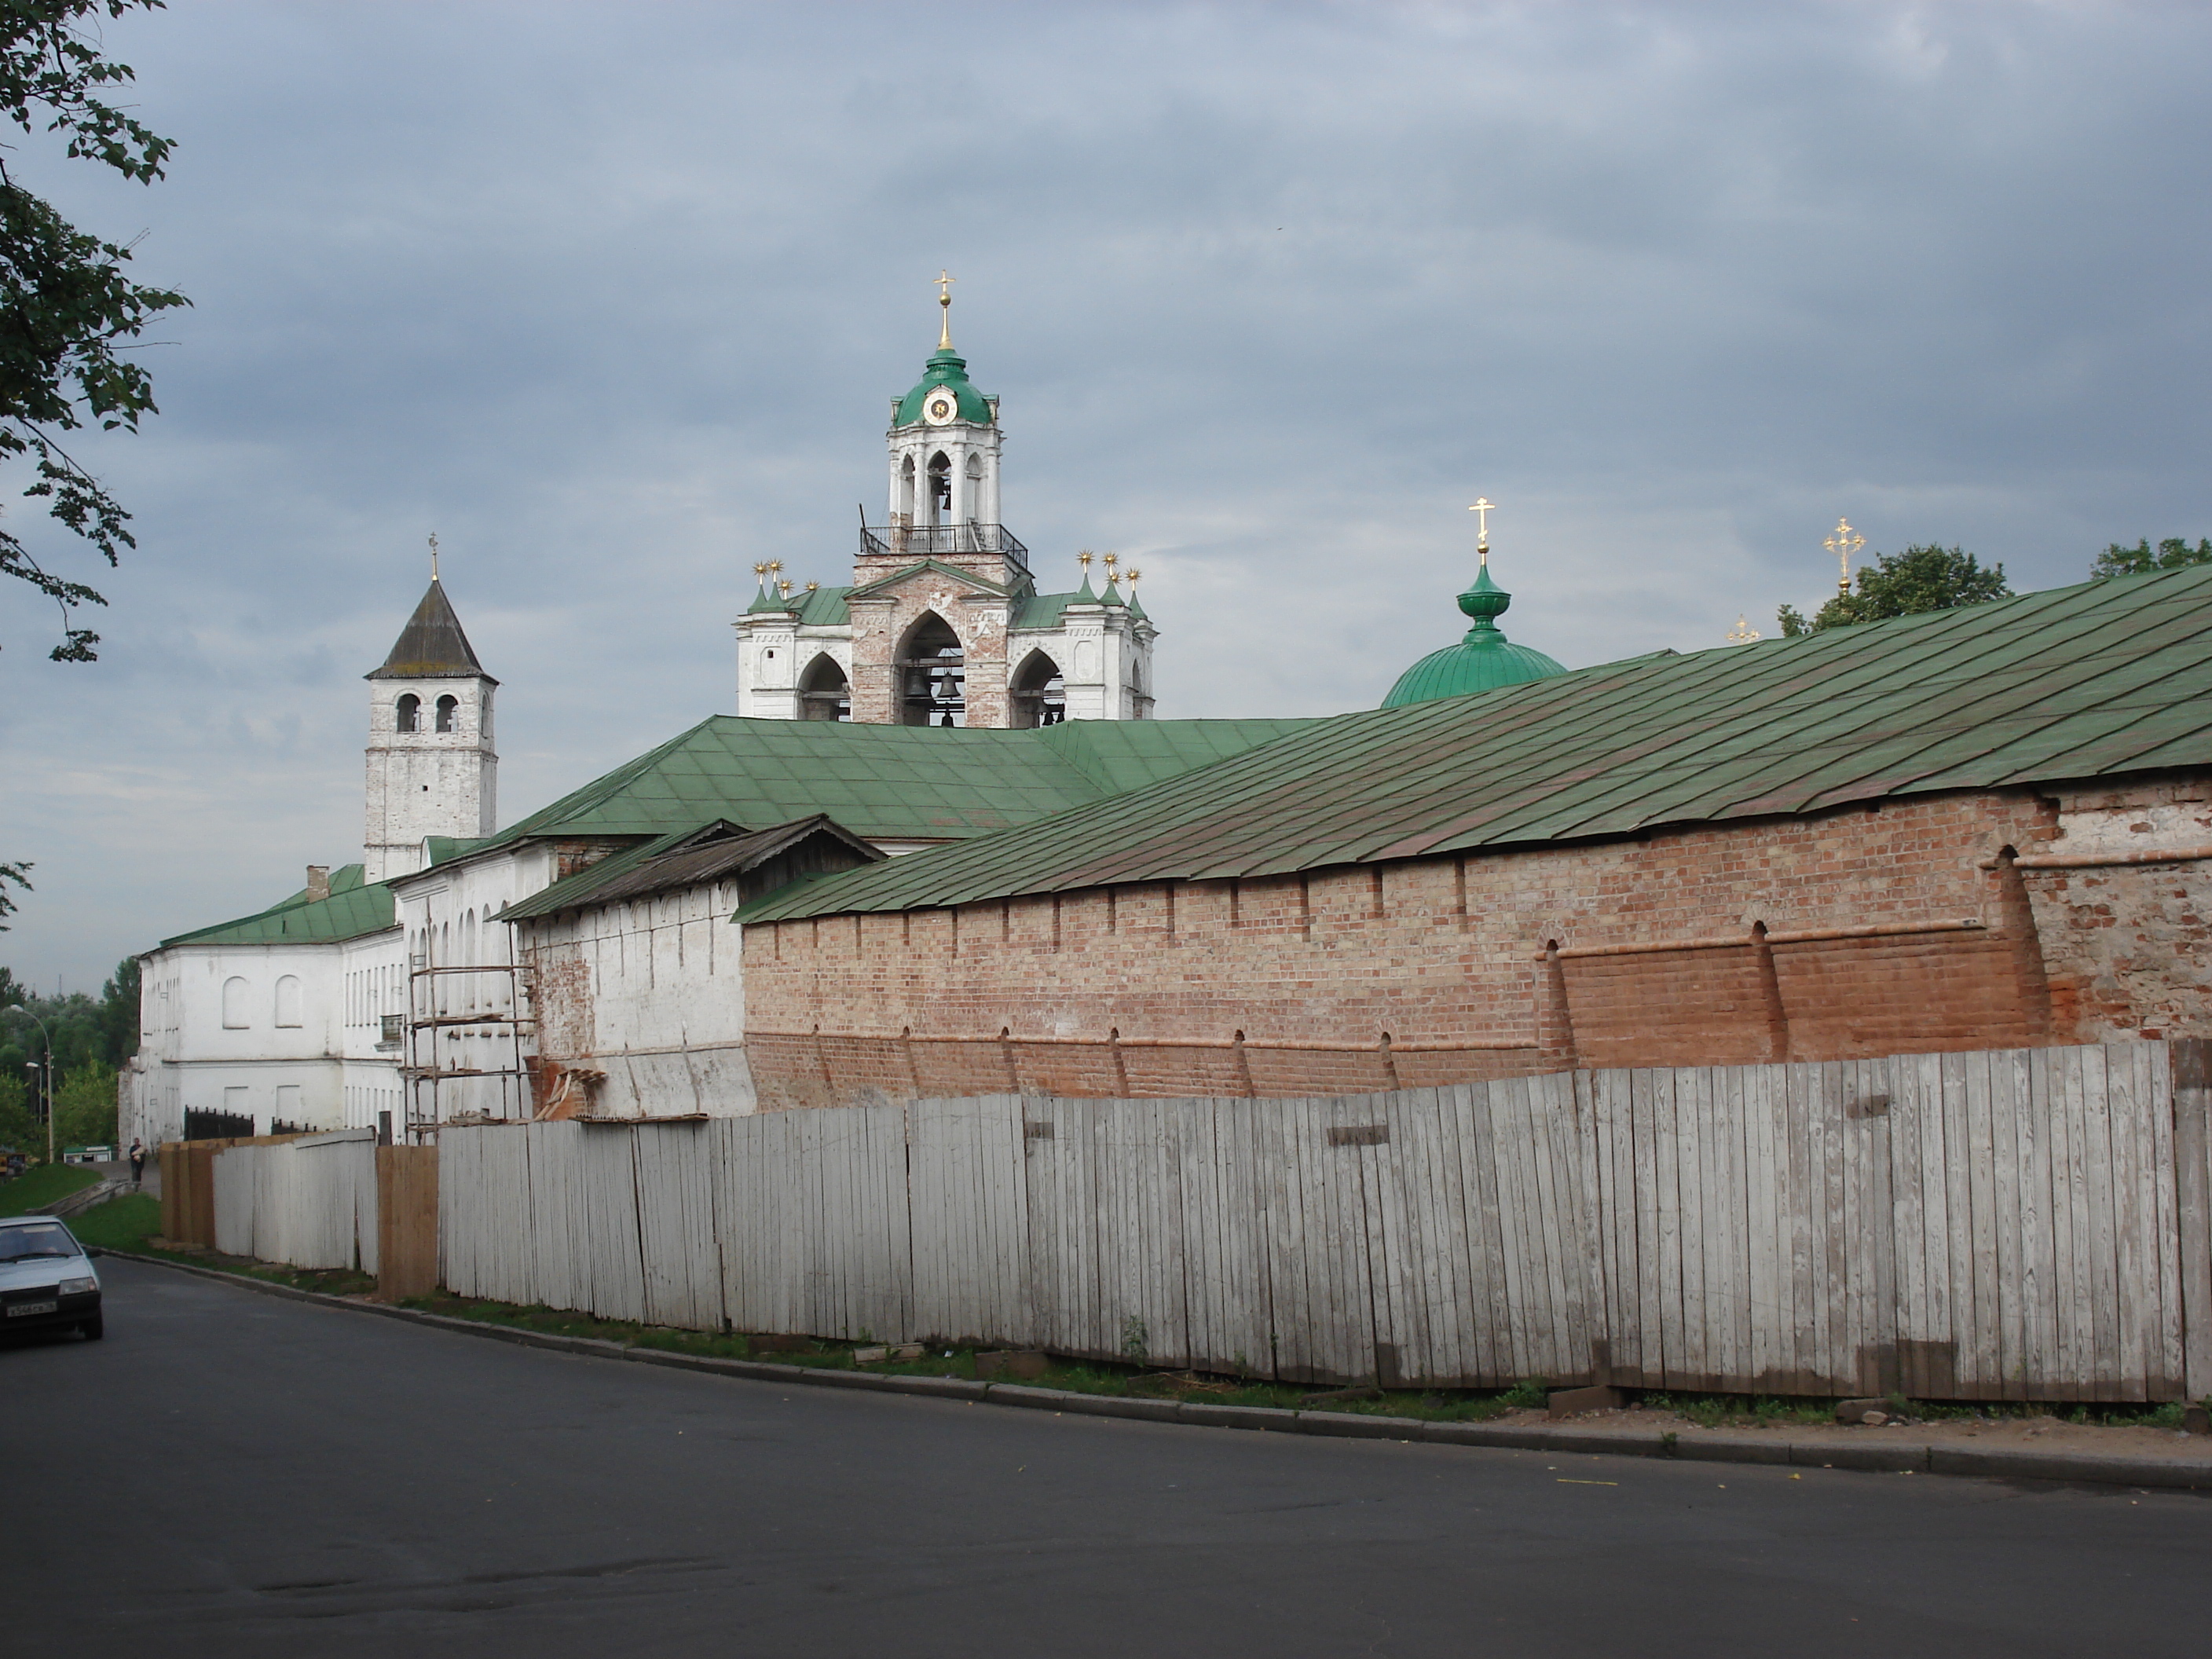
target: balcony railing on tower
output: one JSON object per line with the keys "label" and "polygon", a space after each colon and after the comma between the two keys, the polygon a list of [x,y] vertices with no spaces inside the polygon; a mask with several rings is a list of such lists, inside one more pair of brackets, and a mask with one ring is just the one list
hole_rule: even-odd
{"label": "balcony railing on tower", "polygon": [[919,558],[952,554],[988,554],[1006,556],[1026,575],[1029,572],[1027,548],[1002,526],[970,521],[957,525],[893,525],[862,527],[862,556],[898,555]]}

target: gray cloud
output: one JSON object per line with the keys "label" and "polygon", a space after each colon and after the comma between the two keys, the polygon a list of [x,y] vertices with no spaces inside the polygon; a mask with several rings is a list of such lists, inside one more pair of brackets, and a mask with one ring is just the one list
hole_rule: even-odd
{"label": "gray cloud", "polygon": [[197,301],[152,353],[165,413],[138,439],[90,446],[139,516],[142,552],[107,580],[106,660],[89,670],[46,665],[40,612],[0,595],[7,790],[0,850],[39,860],[39,891],[0,951],[22,972],[84,983],[161,934],[261,906],[356,843],[362,686],[421,588],[422,535],[440,531],[452,593],[501,690],[503,797],[511,817],[733,701],[729,630],[758,557],[831,581],[848,566],[854,501],[878,505],[882,416],[934,342],[928,276],[957,274],[957,334],[980,382],[1006,399],[1008,520],[1054,572],[1083,544],[1136,554],[1161,626],[1163,714],[1316,713],[1374,702],[1401,665],[1451,636],[1470,552],[1464,502],[1489,494],[1510,633],[1573,664],[1716,643],[1737,613],[1816,601],[1830,579],[1819,540],[1844,512],[1881,549],[1938,538],[2003,562],[2021,586],[2075,580],[2106,540],[2212,531],[2203,470],[2208,144],[2198,112],[2212,22],[2192,9],[2053,7],[974,7],[944,18],[895,7],[184,5],[115,28],[149,120],[183,141],[173,179],[146,192],[19,152],[37,182]]}

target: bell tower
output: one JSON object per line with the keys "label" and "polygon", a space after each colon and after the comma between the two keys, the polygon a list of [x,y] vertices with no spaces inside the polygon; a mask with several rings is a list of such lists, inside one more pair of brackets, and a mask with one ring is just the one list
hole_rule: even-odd
{"label": "bell tower", "polygon": [[497,682],[483,670],[441,586],[434,537],[432,581],[383,665],[366,676],[371,688],[370,733],[366,755],[365,876],[371,883],[414,872],[426,866],[425,837],[477,838],[491,835],[496,823],[493,705]]}

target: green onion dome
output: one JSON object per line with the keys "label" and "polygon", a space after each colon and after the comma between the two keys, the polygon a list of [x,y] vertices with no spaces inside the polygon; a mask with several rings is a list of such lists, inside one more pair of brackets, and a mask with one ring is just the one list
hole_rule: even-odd
{"label": "green onion dome", "polygon": [[991,425],[994,417],[989,401],[968,381],[966,362],[946,344],[929,357],[924,378],[900,400],[894,419],[895,428],[922,423],[931,412],[928,408],[930,395],[942,389],[956,405],[955,410],[937,417],[939,422],[954,419],[978,425]]}
{"label": "green onion dome", "polygon": [[1510,595],[1492,580],[1485,561],[1473,586],[1458,596],[1458,608],[1474,622],[1460,642],[1430,653],[1408,668],[1399,678],[1381,706],[1392,708],[1525,683],[1567,672],[1564,665],[1540,652],[1510,642],[1494,621],[1510,606]]}

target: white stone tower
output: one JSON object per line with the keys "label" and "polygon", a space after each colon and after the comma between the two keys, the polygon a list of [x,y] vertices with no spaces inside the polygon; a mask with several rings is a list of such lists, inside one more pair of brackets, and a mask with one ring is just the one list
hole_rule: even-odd
{"label": "white stone tower", "polygon": [[1157,631],[1134,597],[1135,570],[1115,571],[1115,556],[1106,555],[1104,593],[1092,590],[1087,552],[1078,591],[1040,593],[1026,549],[1000,522],[1000,404],[974,387],[949,336],[950,276],[940,276],[941,337],[920,382],[890,403],[888,522],[862,528],[850,586],[809,583],[795,592],[780,559],[755,564],[761,591],[738,620],[738,714],[748,717],[933,726],[1036,727],[1067,720],[1136,720],[1153,717],[1151,658]]}
{"label": "white stone tower", "polygon": [[371,686],[370,735],[367,750],[365,856],[367,879],[372,882],[414,872],[428,865],[425,837],[477,838],[491,835],[496,823],[493,706],[496,682],[483,670],[441,586],[434,562],[431,584],[383,665],[366,677]]}

